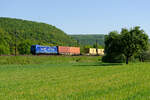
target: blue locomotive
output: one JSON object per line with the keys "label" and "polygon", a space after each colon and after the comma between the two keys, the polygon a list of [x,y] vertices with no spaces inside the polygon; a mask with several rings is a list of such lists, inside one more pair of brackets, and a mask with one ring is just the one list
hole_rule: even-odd
{"label": "blue locomotive", "polygon": [[36,45],[32,45],[31,48],[31,53],[34,54],[58,54],[58,47],[56,46],[46,46]]}

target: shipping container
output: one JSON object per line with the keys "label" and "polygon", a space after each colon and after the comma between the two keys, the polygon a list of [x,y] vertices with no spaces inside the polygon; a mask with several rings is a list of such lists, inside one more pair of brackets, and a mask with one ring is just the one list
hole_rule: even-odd
{"label": "shipping container", "polygon": [[92,55],[96,55],[97,54],[96,49],[97,48],[89,48],[89,54]]}
{"label": "shipping container", "polygon": [[70,47],[70,54],[73,55],[80,55],[80,47]]}
{"label": "shipping container", "polygon": [[100,49],[96,50],[96,48],[89,48],[85,50],[85,53],[88,55],[97,55],[98,52],[98,55],[104,55],[104,49]]}
{"label": "shipping container", "polygon": [[100,55],[104,55],[104,49],[98,49],[98,54]]}
{"label": "shipping container", "polygon": [[79,55],[80,53],[80,48],[78,47],[72,47],[62,46],[58,46],[58,52],[59,54],[72,55]]}
{"label": "shipping container", "polygon": [[58,51],[57,46],[46,46],[36,45],[32,45],[31,48],[31,53],[34,54],[58,54]]}
{"label": "shipping container", "polygon": [[61,54],[70,55],[70,47],[62,46],[58,46],[58,53]]}

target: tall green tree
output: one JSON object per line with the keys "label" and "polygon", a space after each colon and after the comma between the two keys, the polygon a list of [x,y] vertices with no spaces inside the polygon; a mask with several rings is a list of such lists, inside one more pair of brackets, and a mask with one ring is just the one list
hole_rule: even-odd
{"label": "tall green tree", "polygon": [[121,51],[126,57],[126,64],[128,64],[129,58],[135,54],[139,52],[143,52],[142,51],[147,49],[148,47],[148,35],[143,31],[145,30],[141,30],[140,27],[136,26],[138,27],[135,27],[129,30],[124,28],[123,30],[122,28],[121,35],[121,43],[120,41],[121,45],[121,49],[122,47]]}
{"label": "tall green tree", "polygon": [[[148,35],[143,31],[145,30],[141,30],[139,26],[132,28],[128,30],[129,29],[123,28],[120,34],[119,33],[114,31],[109,33],[109,34],[105,36],[105,50],[106,56],[103,57],[108,59],[108,61],[110,61],[115,57],[119,56],[119,59],[122,59],[120,58],[122,54],[125,56],[126,60],[126,64],[128,64],[129,58],[130,58],[135,55],[137,54],[141,54],[143,51],[147,50],[148,46]],[[115,58],[114,60],[116,60]]]}
{"label": "tall green tree", "polygon": [[120,35],[117,31],[113,31],[111,32],[107,35],[105,35],[105,56],[103,56],[102,61],[105,62],[117,63],[124,62],[124,57],[121,52],[121,44],[120,46],[121,38],[120,40],[121,36]]}
{"label": "tall green tree", "polygon": [[10,53],[9,50],[9,44],[8,43],[10,39],[8,36],[8,35],[4,30],[0,28],[0,55],[5,54],[9,54]]}
{"label": "tall green tree", "polygon": [[117,52],[120,53],[120,42],[121,42],[120,38],[120,34],[116,31],[113,31],[111,32],[107,35],[105,37],[105,52],[108,53],[116,52],[117,54]]}
{"label": "tall green tree", "polygon": [[30,54],[30,48],[32,44],[33,43],[29,40],[27,40],[22,42],[21,42],[18,47],[19,54]]}

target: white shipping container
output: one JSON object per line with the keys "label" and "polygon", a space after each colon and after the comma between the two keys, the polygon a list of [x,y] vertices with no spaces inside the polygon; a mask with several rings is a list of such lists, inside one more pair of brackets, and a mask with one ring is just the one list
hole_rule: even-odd
{"label": "white shipping container", "polygon": [[104,55],[104,49],[98,49],[98,54],[100,55]]}

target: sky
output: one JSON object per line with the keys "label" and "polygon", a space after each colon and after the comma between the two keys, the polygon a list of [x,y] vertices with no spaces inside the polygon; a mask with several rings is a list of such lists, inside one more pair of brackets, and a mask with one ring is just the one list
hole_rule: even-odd
{"label": "sky", "polygon": [[68,34],[107,34],[111,31],[118,30],[116,31],[121,31],[121,28],[130,28],[136,26],[140,26],[150,37],[150,0],[0,0],[0,17],[7,17],[16,18],[34,21],[41,22],[42,22],[53,25],[59,28]]}

